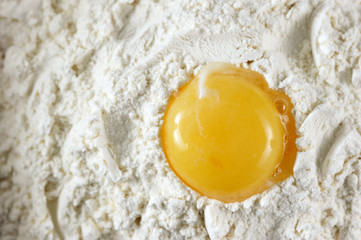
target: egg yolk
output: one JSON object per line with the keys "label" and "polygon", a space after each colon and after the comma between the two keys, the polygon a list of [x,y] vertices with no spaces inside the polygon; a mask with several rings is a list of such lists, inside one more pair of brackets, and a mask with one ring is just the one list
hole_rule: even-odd
{"label": "egg yolk", "polygon": [[179,89],[171,98],[165,115],[161,133],[163,149],[170,166],[179,178],[187,185],[201,194],[225,202],[241,201],[257,193],[262,192],[276,183],[285,179],[293,173],[293,167],[297,152],[295,141],[297,137],[294,119],[291,113],[292,104],[289,98],[283,93],[269,88],[267,83],[262,75],[256,72],[236,67],[230,64],[220,63],[214,63],[207,66],[188,83]]}

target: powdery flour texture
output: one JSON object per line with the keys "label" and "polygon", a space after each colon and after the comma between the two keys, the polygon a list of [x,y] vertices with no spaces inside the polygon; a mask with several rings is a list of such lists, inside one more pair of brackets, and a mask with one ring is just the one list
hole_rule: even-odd
{"label": "powdery flour texture", "polygon": [[[173,1],[46,1],[34,0],[10,1],[0,1],[0,238],[4,240],[13,239],[306,239],[360,239],[361,230],[361,1],[296,1],[292,0],[270,1],[195,1],[191,0]],[[239,203],[226,204],[201,196],[184,185],[169,168],[160,145],[159,131],[170,94],[184,84],[206,64],[215,61],[227,62],[263,73],[271,88],[283,90],[291,97],[299,136],[297,143],[299,150],[294,169],[294,176],[264,192]]]}

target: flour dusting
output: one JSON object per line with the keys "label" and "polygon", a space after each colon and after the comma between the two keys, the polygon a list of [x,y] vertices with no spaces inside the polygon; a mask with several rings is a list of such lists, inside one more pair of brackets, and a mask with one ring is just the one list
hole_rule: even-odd
{"label": "flour dusting", "polygon": [[[0,239],[271,239],[360,239],[361,230],[361,1],[340,1],[295,0],[263,1],[258,0],[206,1],[181,0],[177,1],[108,1],[2,0],[0,7]],[[297,144],[299,151],[292,176],[268,190],[239,203],[227,204],[201,196],[183,184],[168,166],[161,147],[159,132],[170,95],[197,74],[209,62],[225,62],[263,73],[270,87],[284,91],[292,99],[298,135]]]}

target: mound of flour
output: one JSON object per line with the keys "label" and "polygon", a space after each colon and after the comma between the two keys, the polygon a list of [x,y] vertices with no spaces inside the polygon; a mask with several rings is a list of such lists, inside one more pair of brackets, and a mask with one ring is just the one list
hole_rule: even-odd
{"label": "mound of flour", "polygon": [[[359,239],[361,232],[361,1],[302,1],[286,0],[265,2],[260,0],[208,1],[181,0],[177,1],[67,1],[33,0],[11,1],[0,1],[0,239],[7,239],[296,239]],[[263,73],[271,87],[285,91],[292,99],[299,137],[297,142],[299,150],[293,176],[268,190],[240,203],[226,204],[201,196],[184,185],[169,168],[160,145],[159,131],[169,95],[196,74],[202,66],[214,61],[228,62]]]}

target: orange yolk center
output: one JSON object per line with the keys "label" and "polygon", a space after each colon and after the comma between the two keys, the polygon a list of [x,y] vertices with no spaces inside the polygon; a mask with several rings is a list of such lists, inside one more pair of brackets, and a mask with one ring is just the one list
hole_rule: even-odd
{"label": "orange yolk center", "polygon": [[207,66],[193,79],[172,96],[164,118],[164,122],[161,133],[163,148],[167,159],[171,167],[178,177],[187,185],[201,194],[225,202],[241,201],[255,194],[265,190],[274,184],[285,179],[292,174],[297,151],[295,140],[297,138],[294,119],[291,113],[292,105],[290,100],[284,93],[270,89],[262,74],[253,71],[239,68],[229,64],[219,63],[214,63]]}

